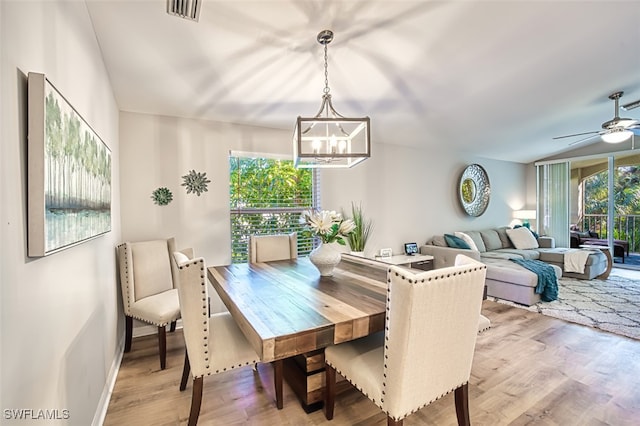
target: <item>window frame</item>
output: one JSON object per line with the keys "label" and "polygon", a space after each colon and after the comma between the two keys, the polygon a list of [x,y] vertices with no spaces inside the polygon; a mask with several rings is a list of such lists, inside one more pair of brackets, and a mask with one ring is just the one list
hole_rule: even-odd
{"label": "window frame", "polygon": [[[319,174],[316,169],[294,169],[299,173],[311,173],[311,183],[310,194],[305,198],[311,202],[296,207],[285,201],[286,206],[277,206],[243,207],[239,204],[259,204],[252,201],[241,203],[234,194],[234,188],[244,185],[242,181],[233,181],[241,175],[234,176],[235,170],[232,163],[244,159],[271,161],[282,161],[291,163],[292,168],[294,163],[290,156],[277,155],[264,153],[239,151],[229,151],[229,198],[231,257],[233,263],[248,262],[248,243],[250,234],[263,235],[278,234],[294,232],[298,232],[298,256],[306,256],[315,246],[317,241],[312,237],[305,237],[300,234],[303,226],[298,220],[301,213],[311,209],[320,209],[320,187]],[[271,219],[271,225],[264,227],[257,226],[253,229],[254,223],[266,218]],[[237,229],[241,226],[248,229]],[[242,225],[237,224],[242,219]]]}

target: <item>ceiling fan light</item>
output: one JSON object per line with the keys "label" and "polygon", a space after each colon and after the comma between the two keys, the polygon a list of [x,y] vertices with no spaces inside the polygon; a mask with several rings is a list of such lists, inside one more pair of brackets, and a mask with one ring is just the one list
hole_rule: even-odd
{"label": "ceiling fan light", "polygon": [[622,129],[612,129],[610,132],[606,133],[601,136],[603,141],[607,143],[611,143],[614,144],[623,142],[632,136],[634,134],[630,130]]}

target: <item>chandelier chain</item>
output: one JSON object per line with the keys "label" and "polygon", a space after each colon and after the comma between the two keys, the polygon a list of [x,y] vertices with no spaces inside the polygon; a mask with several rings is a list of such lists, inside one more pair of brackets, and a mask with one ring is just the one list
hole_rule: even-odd
{"label": "chandelier chain", "polygon": [[328,95],[330,91],[328,79],[328,55],[327,51],[328,51],[327,47],[327,43],[325,43],[324,46],[324,58],[325,78],[325,84],[324,93]]}

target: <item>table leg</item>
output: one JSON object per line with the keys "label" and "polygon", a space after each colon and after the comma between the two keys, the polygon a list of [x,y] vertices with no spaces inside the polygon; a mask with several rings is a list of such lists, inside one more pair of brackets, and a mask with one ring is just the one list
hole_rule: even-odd
{"label": "table leg", "polygon": [[276,397],[276,404],[278,409],[283,409],[283,360],[281,359],[272,362],[274,370],[274,377]]}

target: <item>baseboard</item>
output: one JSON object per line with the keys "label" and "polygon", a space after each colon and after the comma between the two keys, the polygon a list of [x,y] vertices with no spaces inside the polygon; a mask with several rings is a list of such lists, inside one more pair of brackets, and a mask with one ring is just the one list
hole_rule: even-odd
{"label": "baseboard", "polygon": [[123,334],[118,345],[115,357],[113,361],[98,405],[92,422],[92,426],[99,426],[103,425],[107,412],[110,400],[116,381],[119,371],[124,352],[124,343],[125,339]]}

